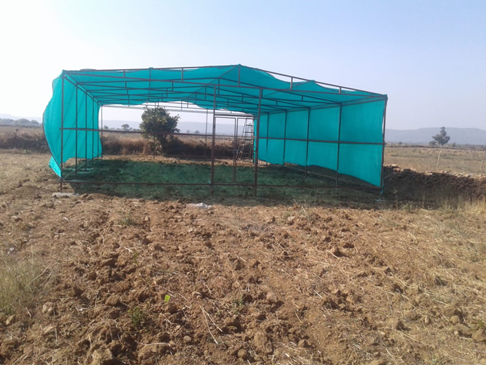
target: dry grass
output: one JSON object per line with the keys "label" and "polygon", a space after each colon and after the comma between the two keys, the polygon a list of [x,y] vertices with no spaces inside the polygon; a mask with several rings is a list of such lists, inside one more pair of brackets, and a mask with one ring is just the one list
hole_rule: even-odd
{"label": "dry grass", "polygon": [[127,155],[149,153],[148,141],[141,138],[137,135],[140,138],[135,138],[121,137],[113,135],[108,135],[103,137],[102,142],[103,153],[109,155]]}
{"label": "dry grass", "polygon": [[42,268],[38,260],[34,255],[25,259],[21,259],[14,255],[0,255],[0,312],[9,315],[14,314],[26,309],[31,309],[38,304],[38,293],[44,288],[48,275],[46,270]]}
{"label": "dry grass", "polygon": [[[142,138],[140,134],[121,134],[105,133],[102,137],[102,146],[104,155],[150,155],[162,153],[171,156],[211,156],[211,138],[188,136],[179,136],[169,139],[163,151],[158,150],[150,140]],[[49,152],[48,146],[41,128],[22,128],[0,127],[0,149],[20,150],[25,153],[40,152]],[[215,150],[216,155],[220,158],[229,157],[233,157],[233,143],[231,138],[222,138],[218,137],[216,141]]]}
{"label": "dry grass", "polygon": [[[481,175],[486,175],[486,151],[484,147],[463,146],[454,148],[450,147],[443,148],[441,153],[439,148],[401,146],[397,145],[388,145],[385,150],[385,164],[395,164],[403,168],[410,168],[422,172],[437,172],[446,171],[454,173]],[[0,149],[14,149],[26,151],[47,152],[48,148],[41,128],[30,128],[0,127]],[[126,134],[104,133],[102,140],[103,151],[105,155],[120,155],[153,154],[153,149],[150,141],[142,138],[140,134]],[[168,155],[203,156],[210,156],[211,137],[206,140],[202,137],[188,136],[179,136],[169,141],[164,153]],[[216,156],[221,157],[232,157],[233,153],[232,138],[216,138]]]}
{"label": "dry grass", "polygon": [[[211,142],[209,137],[207,141],[202,137],[186,136],[179,136],[168,139],[167,143],[164,147],[163,151],[159,151],[154,145],[152,141],[142,138],[137,134],[130,135],[112,135],[104,136],[102,140],[103,151],[105,155],[131,155],[142,154],[149,155],[162,153],[168,156],[211,156]],[[220,158],[233,156],[233,141],[229,138],[217,138],[215,146],[215,155]]]}
{"label": "dry grass", "polygon": [[[32,213],[29,209],[29,204],[22,199],[8,199],[8,193],[17,189],[26,189],[21,195],[34,202],[39,193],[44,192],[45,186],[56,187],[54,178],[46,184],[45,174],[48,169],[47,164],[50,157],[46,154],[39,154],[3,152],[0,173],[0,213],[4,214],[0,221],[0,312],[8,315],[22,313],[35,313],[34,309],[40,302],[40,292],[45,293],[53,276],[52,271],[52,265],[48,270],[46,262],[49,256],[40,257],[36,247],[31,246],[32,234],[36,227],[40,215]],[[24,184],[31,185],[24,188]]]}
{"label": "dry grass", "polygon": [[385,150],[385,164],[395,164],[403,168],[410,168],[422,172],[437,172],[446,171],[453,173],[484,175],[486,174],[486,150],[483,148],[465,148],[460,149],[447,147],[443,148],[439,158],[440,148],[416,147],[392,146],[387,146]]}
{"label": "dry grass", "polygon": [[41,152],[47,152],[48,148],[42,128],[8,127],[0,126],[0,148],[7,149],[13,149],[34,151]]}

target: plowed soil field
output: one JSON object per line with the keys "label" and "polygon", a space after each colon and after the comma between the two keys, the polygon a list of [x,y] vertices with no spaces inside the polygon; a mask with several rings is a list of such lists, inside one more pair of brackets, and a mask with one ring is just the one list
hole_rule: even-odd
{"label": "plowed soil field", "polygon": [[[53,197],[58,188],[55,175],[47,168],[47,154],[0,153],[0,364],[335,364],[486,364],[486,206],[483,193],[484,181],[445,175],[429,177],[394,167],[387,170],[388,189],[383,198],[365,192],[331,191],[319,195],[284,190],[279,198],[208,196],[204,201],[171,196],[134,198],[87,191],[68,197]],[[442,189],[447,192],[437,204],[428,204],[428,194],[411,195],[410,191],[436,192]],[[464,199],[458,199],[458,191],[467,191]]]}

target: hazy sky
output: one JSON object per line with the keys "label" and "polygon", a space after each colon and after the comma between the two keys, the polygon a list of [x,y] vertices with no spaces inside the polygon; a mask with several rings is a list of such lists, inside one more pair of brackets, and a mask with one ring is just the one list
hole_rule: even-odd
{"label": "hazy sky", "polygon": [[[438,1],[366,1],[336,1],[194,0],[152,1],[148,0],[126,1],[119,0],[43,1],[0,0],[0,112],[23,116],[41,116],[52,94],[51,82],[64,69],[99,68],[125,68],[241,64],[336,84],[388,94],[387,127],[399,129],[413,129],[421,127],[474,127],[486,129],[486,0]],[[104,118],[131,120],[134,116],[121,110],[111,110]]]}

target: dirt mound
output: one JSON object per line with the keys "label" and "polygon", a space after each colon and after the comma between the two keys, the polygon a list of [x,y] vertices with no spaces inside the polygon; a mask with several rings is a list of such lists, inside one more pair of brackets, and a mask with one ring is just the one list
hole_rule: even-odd
{"label": "dirt mound", "polygon": [[5,149],[17,149],[33,151],[44,152],[49,150],[42,128],[15,128],[11,127],[7,128],[3,128],[0,128],[0,148]]}
{"label": "dirt mound", "polygon": [[435,200],[434,201],[453,198],[457,199],[474,200],[483,199],[486,195],[486,177],[476,177],[469,175],[457,174],[453,174],[446,171],[440,172],[419,172],[412,169],[405,168],[403,169],[396,165],[385,166],[385,188],[388,195],[400,195],[401,199]]}

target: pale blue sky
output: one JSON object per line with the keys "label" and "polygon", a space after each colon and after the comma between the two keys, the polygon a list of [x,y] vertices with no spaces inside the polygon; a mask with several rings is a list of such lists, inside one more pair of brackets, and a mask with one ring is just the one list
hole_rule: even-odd
{"label": "pale blue sky", "polygon": [[[24,116],[41,116],[51,96],[51,81],[64,69],[97,68],[126,68],[242,64],[331,83],[388,94],[389,100],[387,122],[388,128],[411,129],[423,127],[473,127],[486,129],[486,1],[391,1],[254,1],[215,1],[86,0],[80,1],[2,1],[0,5],[0,50],[0,112]],[[107,116],[112,119],[132,119],[131,115],[114,109]]]}

